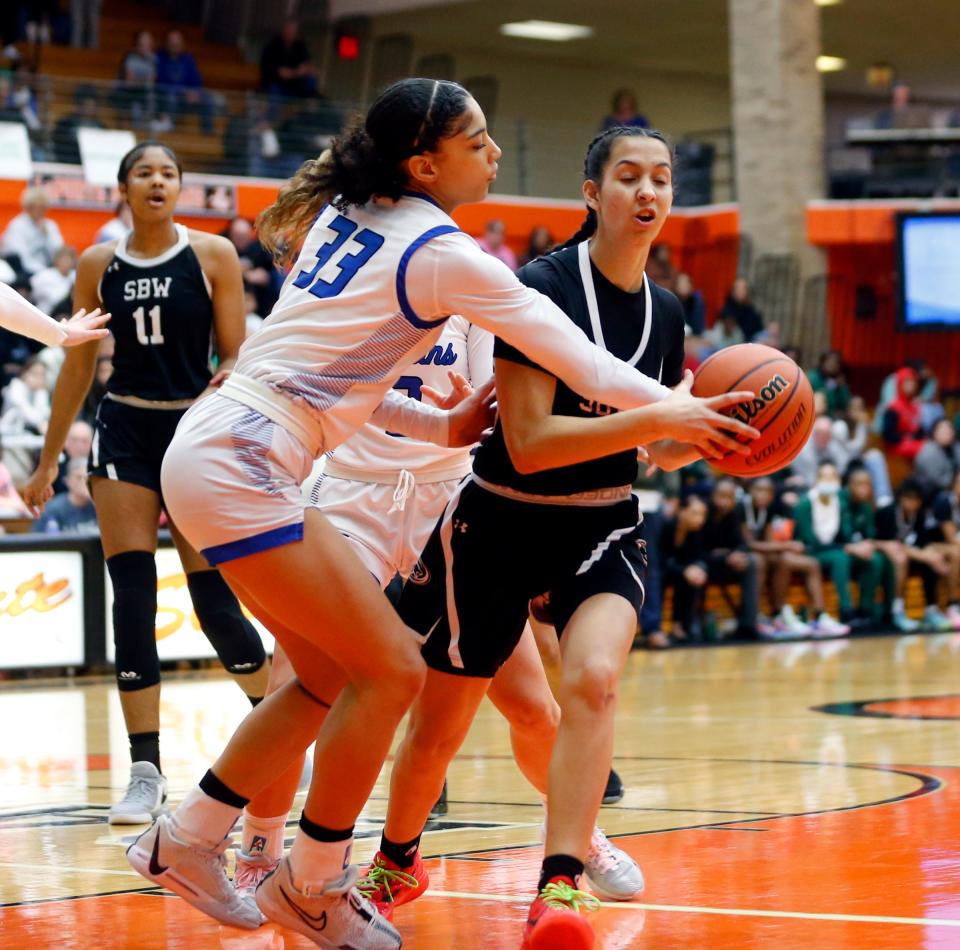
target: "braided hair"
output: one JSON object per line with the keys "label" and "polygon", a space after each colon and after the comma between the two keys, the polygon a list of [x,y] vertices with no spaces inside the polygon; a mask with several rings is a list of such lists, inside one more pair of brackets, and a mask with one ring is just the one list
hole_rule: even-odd
{"label": "braided hair", "polygon": [[257,222],[258,238],[280,264],[292,262],[322,206],[330,200],[341,212],[352,206],[363,206],[375,196],[398,200],[407,186],[407,177],[403,162],[415,155],[436,150],[442,140],[462,132],[469,96],[467,90],[455,82],[420,78],[409,78],[393,83],[381,92],[365,116],[356,115],[319,158],[307,160],[282,189],[273,205],[261,212]]}
{"label": "braided hair", "polygon": [[[655,139],[665,145],[670,155],[672,163],[675,159],[673,144],[666,134],[657,130],[632,126],[613,126],[597,134],[589,144],[584,163],[584,180],[599,182],[602,178],[611,154],[614,142],[621,137],[638,137]],[[578,245],[597,232],[597,215],[593,208],[588,208],[586,216],[578,231],[560,247],[560,249]]]}

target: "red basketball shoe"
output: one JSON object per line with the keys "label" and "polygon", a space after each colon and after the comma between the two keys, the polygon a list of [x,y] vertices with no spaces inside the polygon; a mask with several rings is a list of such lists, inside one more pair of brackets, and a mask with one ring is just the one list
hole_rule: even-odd
{"label": "red basketball shoe", "polygon": [[593,895],[577,889],[569,877],[555,877],[546,884],[532,903],[527,922],[522,950],[593,950],[595,937],[593,927],[584,914],[598,910],[600,903]]}
{"label": "red basketball shoe", "polygon": [[428,888],[429,878],[419,850],[415,852],[413,866],[408,870],[402,869],[378,850],[373,861],[356,885],[358,890],[379,909],[380,913],[389,920],[397,906],[412,901],[421,895]]}

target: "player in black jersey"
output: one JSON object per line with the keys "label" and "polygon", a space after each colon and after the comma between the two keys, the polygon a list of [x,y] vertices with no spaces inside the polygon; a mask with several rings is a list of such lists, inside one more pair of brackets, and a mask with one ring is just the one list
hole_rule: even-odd
{"label": "player in black jersey", "polygon": [[[529,599],[549,591],[554,622],[562,637],[561,723],[550,766],[546,854],[539,896],[530,915],[529,937],[550,946],[593,946],[592,928],[576,910],[592,899],[577,890],[612,757],[613,723],[617,683],[635,633],[643,595],[644,552],[637,536],[639,512],[630,488],[638,472],[638,445],[646,445],[655,462],[673,469],[721,446],[745,453],[747,448],[713,429],[719,410],[747,394],[701,401],[690,396],[691,377],[682,380],[684,321],[679,301],[643,276],[647,255],[671,208],[671,149],[662,135],[639,129],[614,128],[597,137],[587,154],[584,194],[590,210],[585,226],[564,248],[521,269],[519,279],[550,297],[598,344],[676,390],[664,402],[622,413],[583,398],[499,339],[495,348],[499,420],[493,435],[477,452],[473,471],[449,503],[404,591],[398,609],[405,623],[428,638],[423,650],[429,669],[426,687],[412,709],[409,729],[396,754],[382,847],[368,875],[385,886],[366,889],[381,904],[406,902],[425,888],[417,855],[420,831],[442,782],[446,766],[461,743],[495,672],[511,653],[523,631]],[[733,434],[756,438],[756,429],[737,426]],[[554,943],[552,929],[564,932]]]}
{"label": "player in black jersey", "polygon": [[[118,175],[119,187],[132,212],[133,230],[126,238],[89,247],[80,258],[74,295],[78,307],[110,309],[115,346],[113,369],[97,418],[89,471],[105,557],[112,582],[117,681],[131,747],[131,779],[125,797],[110,809],[111,823],[144,823],[160,813],[167,792],[159,757],[160,670],[155,638],[157,526],[161,511],[160,464],[182,414],[205,391],[223,381],[234,361],[245,332],[242,279],[237,253],[228,240],[176,224],[172,218],[181,187],[181,166],[171,149],[156,143],[140,143],[122,159]],[[200,625],[228,669],[254,704],[264,695],[267,673],[263,644],[224,580],[169,524],[186,574],[189,590]],[[89,344],[70,351],[58,378],[49,425],[39,465],[24,493],[28,504],[40,509],[52,493],[58,459],[68,431],[91,384],[97,357],[97,345]],[[213,341],[219,361],[216,377],[210,369]]]}

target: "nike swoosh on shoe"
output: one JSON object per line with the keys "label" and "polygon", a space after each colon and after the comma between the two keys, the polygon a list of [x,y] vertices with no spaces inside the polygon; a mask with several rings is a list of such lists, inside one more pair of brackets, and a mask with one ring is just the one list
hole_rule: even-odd
{"label": "nike swoosh on shoe", "polygon": [[158,828],[148,866],[149,870],[151,874],[160,875],[166,872],[169,869],[159,863],[158,855],[160,832]]}
{"label": "nike swoosh on shoe", "polygon": [[316,931],[321,932],[327,927],[327,915],[326,911],[321,911],[320,915],[314,917],[295,904],[289,897],[281,885],[279,888],[280,892],[291,909],[309,926]]}

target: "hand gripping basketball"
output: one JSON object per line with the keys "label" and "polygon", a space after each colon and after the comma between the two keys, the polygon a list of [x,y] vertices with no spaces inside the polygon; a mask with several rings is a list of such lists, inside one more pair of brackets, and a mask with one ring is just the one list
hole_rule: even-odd
{"label": "hand gripping basketball", "polygon": [[754,395],[749,391],[741,391],[700,398],[692,395],[693,374],[687,370],[682,381],[665,400],[658,404],[664,427],[670,438],[697,446],[708,459],[719,459],[730,453],[746,454],[750,452],[750,441],[760,436],[760,432],[747,423],[722,414],[721,410],[731,408]]}

